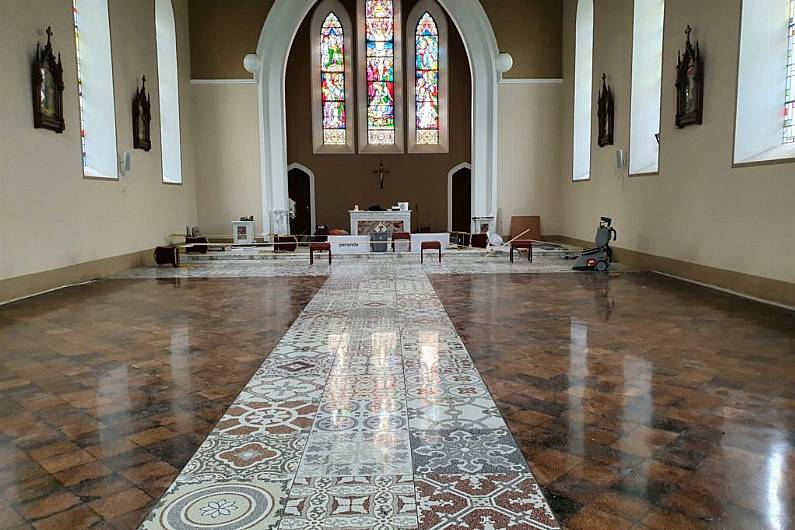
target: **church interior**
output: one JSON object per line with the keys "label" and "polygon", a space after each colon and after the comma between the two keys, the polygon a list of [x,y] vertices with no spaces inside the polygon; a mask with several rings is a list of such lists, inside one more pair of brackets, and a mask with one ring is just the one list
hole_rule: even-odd
{"label": "church interior", "polygon": [[788,530],[795,524],[795,0],[52,0],[3,0],[0,40],[0,529],[336,530]]}

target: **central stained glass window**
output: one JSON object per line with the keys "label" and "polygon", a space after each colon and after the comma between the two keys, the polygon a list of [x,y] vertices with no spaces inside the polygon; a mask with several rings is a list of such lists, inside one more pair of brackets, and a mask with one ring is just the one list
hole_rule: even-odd
{"label": "central stained glass window", "polygon": [[327,145],[346,145],[346,126],[347,120],[345,102],[345,56],[343,27],[338,17],[332,11],[326,18],[321,29],[321,95],[323,111],[323,143]]}
{"label": "central stained glass window", "polygon": [[436,22],[429,13],[425,12],[421,17],[416,29],[416,81],[416,144],[421,145],[439,145],[439,34]]}
{"label": "central stained glass window", "polygon": [[372,145],[395,145],[395,64],[394,6],[392,0],[367,0],[365,6],[367,90],[367,119],[368,143]]}

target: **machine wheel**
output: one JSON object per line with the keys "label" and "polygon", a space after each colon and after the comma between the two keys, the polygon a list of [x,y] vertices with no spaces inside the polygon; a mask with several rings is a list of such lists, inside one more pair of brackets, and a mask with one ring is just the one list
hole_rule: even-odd
{"label": "machine wheel", "polygon": [[607,271],[609,268],[609,264],[608,262],[603,260],[598,260],[595,266],[596,271],[603,272]]}

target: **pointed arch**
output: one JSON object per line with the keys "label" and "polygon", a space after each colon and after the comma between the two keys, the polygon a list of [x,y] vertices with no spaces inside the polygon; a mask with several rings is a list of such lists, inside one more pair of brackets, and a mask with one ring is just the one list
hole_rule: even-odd
{"label": "pointed arch", "polygon": [[[470,163],[466,162],[463,162],[453,167],[448,173],[447,180],[447,210],[448,232],[453,232],[453,181],[454,177],[460,170],[465,169],[472,171],[472,167]],[[470,190],[472,190],[472,186],[470,182]],[[473,177],[470,173],[470,179]],[[471,210],[471,204],[470,206],[470,212]]]}
{"label": "pointed arch", "polygon": [[312,235],[315,235],[316,225],[316,206],[315,183],[315,175],[312,170],[300,163],[294,162],[287,167],[287,173],[295,169],[299,170],[305,173],[309,177],[310,200],[310,215],[311,223],[310,230]]}
{"label": "pointed arch", "polygon": [[350,154],[355,152],[355,138],[353,86],[353,29],[351,19],[345,7],[337,0],[324,0],[316,6],[311,22],[311,49],[313,142],[314,154]]}
{"label": "pointed arch", "polygon": [[[261,31],[256,53],[247,55],[244,59],[246,69],[253,73],[257,82],[259,115],[259,143],[262,213],[265,232],[269,232],[273,225],[273,211],[287,209],[287,164],[285,101],[285,86],[286,66],[290,48],[300,26],[315,4],[315,0],[275,0]],[[497,64],[499,52],[492,25],[479,0],[438,0],[461,35],[468,56],[472,78],[472,216],[496,215],[497,191],[497,149],[498,83],[501,77]]]}
{"label": "pointed arch", "polygon": [[409,69],[407,93],[408,111],[408,151],[412,153],[449,153],[448,108],[449,100],[448,49],[448,36],[447,17],[435,0],[420,0],[409,14],[407,24],[410,40],[407,46],[407,64]]}

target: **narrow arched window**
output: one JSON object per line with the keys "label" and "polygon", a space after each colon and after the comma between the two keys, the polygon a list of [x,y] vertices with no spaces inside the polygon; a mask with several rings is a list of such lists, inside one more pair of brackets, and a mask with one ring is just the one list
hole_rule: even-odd
{"label": "narrow arched window", "polygon": [[400,0],[358,0],[359,52],[358,77],[360,81],[359,110],[359,123],[360,153],[403,153],[402,53]]}
{"label": "narrow arched window", "polygon": [[421,0],[409,14],[407,28],[411,28],[413,41],[409,49],[408,63],[410,68],[408,95],[409,112],[408,127],[408,140],[409,152],[445,153],[449,151],[448,116],[448,103],[447,24],[446,17],[434,0]]}
{"label": "narrow arched window", "polygon": [[665,0],[635,0],[634,9],[630,117],[629,172],[634,175],[653,173],[659,171],[659,147],[658,136],[660,129],[663,39]]}
{"label": "narrow arched window", "polygon": [[155,15],[160,115],[162,178],[163,182],[169,184],[182,184],[182,174],[179,87],[176,30],[175,19],[171,0],[156,0],[155,7]]}
{"label": "narrow arched window", "polygon": [[783,144],[795,144],[795,0],[791,0],[789,11],[787,65],[786,69],[785,94],[784,127]]}
{"label": "narrow arched window", "polygon": [[781,160],[795,159],[795,0],[743,0],[742,5],[734,150],[734,164]]}
{"label": "narrow arched window", "polygon": [[592,110],[592,87],[593,31],[594,13],[593,0],[579,0],[577,5],[576,24],[574,96],[573,173],[573,181],[588,180],[590,176]]}
{"label": "narrow arched window", "polygon": [[80,130],[82,150],[83,172],[85,178],[118,179],[118,162],[116,136],[116,121],[108,5],[107,0],[73,0],[74,34],[75,38],[80,119]]}
{"label": "narrow arched window", "polygon": [[317,6],[311,22],[312,31],[311,60],[312,69],[313,133],[314,153],[354,153],[353,97],[352,82],[352,33],[351,20],[342,4],[336,0],[325,0]]}

